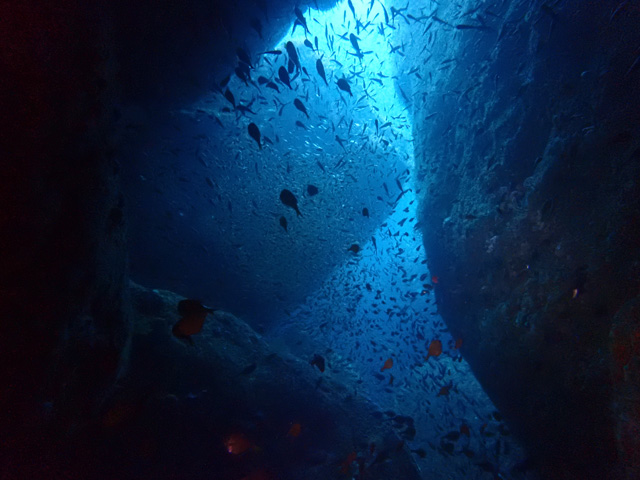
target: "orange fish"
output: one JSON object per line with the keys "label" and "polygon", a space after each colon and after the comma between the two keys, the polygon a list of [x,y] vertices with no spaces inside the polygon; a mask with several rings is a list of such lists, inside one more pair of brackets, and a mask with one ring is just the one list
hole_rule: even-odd
{"label": "orange fish", "polygon": [[384,370],[392,368],[393,364],[393,362],[392,358],[390,358],[386,360],[383,366],[380,371],[384,371]]}
{"label": "orange fish", "polygon": [[434,275],[434,276],[431,277],[431,279],[432,283],[437,284],[439,283],[439,277]]}
{"label": "orange fish", "polygon": [[185,299],[178,303],[178,312],[181,316],[180,320],[172,327],[172,332],[175,337],[185,340],[192,344],[193,342],[190,336],[199,333],[202,329],[205,319],[208,314],[212,314],[215,310],[205,306],[196,300]]}
{"label": "orange fish", "polygon": [[436,339],[431,342],[428,348],[428,354],[426,358],[425,357],[425,361],[429,359],[431,356],[435,357],[439,356],[442,352],[442,344],[440,340]]}
{"label": "orange fish", "polygon": [[354,451],[352,451],[342,463],[341,469],[341,473],[346,474],[344,475],[348,474],[352,463],[356,460],[358,454]]}
{"label": "orange fish", "polygon": [[244,434],[240,433],[235,433],[226,438],[224,443],[228,453],[240,455],[246,452],[252,448],[252,444]]}
{"label": "orange fish", "polygon": [[301,424],[299,423],[294,423],[290,428],[287,434],[287,436],[289,436],[294,437],[294,438],[299,436],[301,432]]}
{"label": "orange fish", "polygon": [[452,383],[450,384],[442,387],[437,395],[437,397],[442,396],[448,396],[449,394],[450,389],[451,389],[453,385]]}
{"label": "orange fish", "polygon": [[458,349],[462,346],[463,340],[461,338],[457,338],[455,342],[454,349]]}

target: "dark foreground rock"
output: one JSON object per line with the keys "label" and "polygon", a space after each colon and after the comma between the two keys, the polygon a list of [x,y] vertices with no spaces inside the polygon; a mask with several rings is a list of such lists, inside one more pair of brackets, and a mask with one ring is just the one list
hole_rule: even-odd
{"label": "dark foreground rock", "polygon": [[419,479],[419,475],[407,449],[391,427],[379,421],[375,406],[361,397],[353,396],[349,387],[329,379],[306,361],[277,354],[244,321],[222,311],[208,316],[203,331],[193,337],[194,346],[171,336],[171,328],[178,318],[176,306],[181,298],[169,292],[152,291],[133,285],[132,296],[135,309],[135,328],[127,375],[123,377],[113,398],[103,405],[96,421],[78,429],[56,453],[55,463],[49,463],[52,475],[65,473],[66,478],[166,478],[239,480],[244,479],[347,479],[364,471],[367,479]]}

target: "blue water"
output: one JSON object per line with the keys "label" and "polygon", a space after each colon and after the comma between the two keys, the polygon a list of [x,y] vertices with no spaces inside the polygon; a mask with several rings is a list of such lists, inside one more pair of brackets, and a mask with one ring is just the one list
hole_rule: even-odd
{"label": "blue water", "polygon": [[[441,66],[428,74],[434,86],[456,46],[432,40],[441,25],[433,21],[421,26],[419,17],[434,13],[436,2],[411,7],[411,20],[405,3],[353,0],[354,14],[345,0],[329,11],[303,10],[308,29],[292,26],[282,39],[272,39],[272,53],[251,52],[250,80],[227,72],[212,72],[210,94],[162,121],[161,144],[136,144],[138,162],[128,167],[130,205],[136,222],[132,227],[132,278],[146,285],[172,290],[234,313],[260,331],[275,348],[310,360],[317,353],[327,360],[327,374],[342,379],[356,395],[366,396],[383,410],[413,418],[416,435],[404,434],[426,478],[445,478],[491,478],[492,474],[477,466],[484,461],[505,472],[524,457],[521,448],[506,433],[500,417],[454,345],[457,338],[449,332],[438,313],[434,292],[438,274],[427,269],[419,223],[420,188],[416,183],[411,119],[415,101],[411,82],[423,79],[424,71],[412,63],[412,38],[418,34]],[[279,200],[280,191],[287,188],[296,196],[301,216]],[[443,343],[443,354],[425,361],[428,345],[435,338]],[[292,42],[303,70],[294,65],[285,45]],[[459,12],[459,5],[438,6],[441,17]],[[292,89],[277,78],[280,67],[287,70]],[[259,128],[260,140],[249,135],[250,122]],[[455,435],[465,424],[471,429],[471,437]],[[326,72],[327,86],[316,69],[318,59]],[[352,96],[336,83],[343,77],[348,82]],[[393,368],[381,371],[385,360],[393,359]],[[308,116],[294,105],[295,98],[303,104]],[[309,184],[318,188],[317,195],[309,195]],[[449,394],[437,395],[446,386],[452,386]]]}

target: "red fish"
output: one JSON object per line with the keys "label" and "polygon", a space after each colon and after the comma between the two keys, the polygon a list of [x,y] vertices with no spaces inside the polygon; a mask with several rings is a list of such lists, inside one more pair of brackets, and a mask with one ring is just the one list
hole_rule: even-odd
{"label": "red fish", "polygon": [[428,354],[426,358],[425,357],[425,361],[427,360],[431,357],[438,357],[442,352],[442,344],[440,340],[436,339],[431,342],[428,348]]}
{"label": "red fish", "polygon": [[354,451],[352,451],[342,463],[341,466],[341,473],[346,474],[344,475],[348,474],[352,463],[356,460],[358,454]]}
{"label": "red fish", "polygon": [[234,433],[225,439],[225,445],[227,452],[236,455],[240,455],[246,452],[251,449],[253,445],[245,435],[241,433]]}
{"label": "red fish", "polygon": [[431,277],[431,280],[433,284],[438,284],[439,282],[439,277],[434,275],[434,276]]}
{"label": "red fish", "polygon": [[205,319],[208,314],[212,314],[215,310],[205,306],[197,300],[186,299],[178,302],[178,312],[181,316],[180,320],[173,326],[172,332],[175,337],[185,340],[192,344],[194,344],[190,336],[199,333],[202,329]]}
{"label": "red fish", "polygon": [[448,396],[451,388],[452,388],[453,384],[451,382],[451,384],[441,387],[441,388],[438,394],[437,393],[437,397],[442,396]]}
{"label": "red fish", "polygon": [[465,436],[470,437],[470,429],[468,425],[466,424],[462,424],[460,427],[460,433],[463,435],[467,435]]}
{"label": "red fish", "polygon": [[462,346],[463,342],[464,341],[460,338],[457,338],[455,342],[454,349],[458,349]]}
{"label": "red fish", "polygon": [[393,367],[393,360],[390,358],[386,360],[380,371],[382,372],[387,369],[389,369]]}
{"label": "red fish", "polygon": [[299,436],[301,432],[301,424],[299,423],[294,423],[289,430],[286,436],[290,436],[295,438]]}

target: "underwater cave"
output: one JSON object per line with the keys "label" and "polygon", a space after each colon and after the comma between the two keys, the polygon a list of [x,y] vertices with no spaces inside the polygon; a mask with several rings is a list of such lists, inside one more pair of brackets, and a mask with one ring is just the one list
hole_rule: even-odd
{"label": "underwater cave", "polygon": [[453,479],[571,480],[640,478],[640,34],[638,1],[520,0],[286,0],[68,1],[55,5],[42,2],[5,2],[0,8],[3,82],[1,222],[0,471],[1,478],[100,479],[338,480]]}

